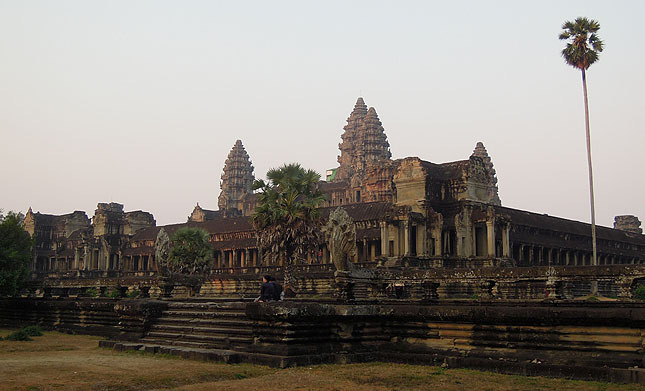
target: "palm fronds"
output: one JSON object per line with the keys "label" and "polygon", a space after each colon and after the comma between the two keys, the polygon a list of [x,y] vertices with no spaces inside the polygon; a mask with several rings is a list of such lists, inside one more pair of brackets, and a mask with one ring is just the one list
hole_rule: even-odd
{"label": "palm fronds", "polygon": [[258,204],[252,219],[254,227],[258,233],[259,246],[263,249],[266,260],[270,263],[286,263],[294,262],[298,258],[305,258],[307,253],[317,247],[319,240],[320,213],[318,209],[326,198],[319,190],[317,186],[321,176],[313,170],[306,170],[296,163],[292,163],[267,171],[267,181],[255,180],[253,188],[258,191]]}
{"label": "palm fronds", "polygon": [[567,21],[562,26],[563,31],[559,35],[559,40],[566,40],[567,44],[561,53],[567,64],[579,69],[584,70],[588,69],[591,65],[597,61],[599,57],[599,53],[603,51],[604,44],[597,34],[600,28],[598,21],[588,19],[583,17],[579,17],[573,21]]}

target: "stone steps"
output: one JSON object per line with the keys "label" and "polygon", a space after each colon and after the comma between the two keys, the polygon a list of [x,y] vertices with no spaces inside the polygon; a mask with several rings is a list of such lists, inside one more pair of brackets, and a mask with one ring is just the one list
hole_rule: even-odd
{"label": "stone steps", "polygon": [[[136,342],[102,341],[100,346],[112,347],[116,350],[139,350],[155,353],[171,354],[191,359],[210,360],[234,363],[241,361],[246,347],[253,343],[252,331],[253,327],[253,322],[247,318],[245,312],[247,303],[238,301],[214,301],[170,301],[166,310],[162,312],[160,317],[155,320],[143,338]],[[276,358],[269,355],[262,357],[256,355],[252,360],[259,360],[269,365],[280,365]]]}
{"label": "stone steps", "polygon": [[213,332],[203,333],[189,332],[185,333],[175,332],[171,332],[164,330],[162,331],[152,331],[148,332],[145,338],[153,338],[157,340],[179,341],[177,340],[189,341],[220,342],[227,342],[231,343],[235,342],[240,343],[251,343],[251,333],[250,331],[244,335],[234,335],[226,330],[222,332]]}
{"label": "stone steps", "polygon": [[164,310],[160,319],[168,317],[195,318],[201,319],[208,318],[246,318],[245,312],[229,311],[200,311],[178,310]]}
{"label": "stone steps", "polygon": [[178,346],[191,348],[206,349],[215,349],[220,348],[225,344],[208,343],[201,341],[197,341],[175,340],[162,338],[146,337],[137,342],[149,345]]}
{"label": "stone steps", "polygon": [[246,317],[245,311],[247,303],[226,301],[190,302],[173,301],[168,303],[168,307],[152,325],[147,333],[141,341],[150,344],[210,349],[239,347],[252,344],[252,332],[253,322]]}
{"label": "stone steps", "polygon": [[224,319],[220,318],[194,318],[172,317],[165,317],[163,318],[159,318],[155,323],[154,327],[158,325],[166,325],[170,326],[183,325],[193,327],[209,327],[224,326],[233,328],[248,327],[252,326],[253,322],[244,318],[228,318]]}
{"label": "stone steps", "polygon": [[201,334],[205,335],[220,334],[230,334],[251,335],[252,327],[240,327],[236,325],[225,327],[196,327],[192,325],[178,324],[155,324],[150,328],[150,332],[169,332],[187,334]]}
{"label": "stone steps", "polygon": [[203,349],[215,349],[234,350],[236,346],[232,346],[222,341],[213,341],[209,342],[201,341],[175,340],[163,339],[164,338],[159,339],[150,337],[147,337],[137,342],[149,345],[169,346],[186,348]]}
{"label": "stone steps", "polygon": [[228,363],[237,363],[241,362],[241,356],[236,352],[224,349],[204,348],[198,344],[187,344],[182,346],[163,344],[157,344],[153,342],[136,342],[134,343],[110,341],[104,340],[99,342],[99,347],[112,348],[117,351],[143,351],[155,354],[168,354],[182,357],[182,358],[206,361],[214,361]]}
{"label": "stone steps", "polygon": [[138,351],[156,354],[164,354],[178,356],[182,358],[203,361],[210,361],[234,364],[235,363],[245,362],[269,366],[277,368],[284,368],[290,365],[287,358],[283,356],[259,353],[239,352],[231,350],[218,348],[204,347],[204,344],[186,343],[171,345],[153,341],[123,342],[107,340],[101,340],[98,347],[113,349],[117,351]]}
{"label": "stone steps", "polygon": [[177,310],[182,309],[190,309],[197,310],[195,309],[208,310],[220,309],[223,310],[238,310],[244,312],[247,303],[243,302],[168,302],[168,308]]}

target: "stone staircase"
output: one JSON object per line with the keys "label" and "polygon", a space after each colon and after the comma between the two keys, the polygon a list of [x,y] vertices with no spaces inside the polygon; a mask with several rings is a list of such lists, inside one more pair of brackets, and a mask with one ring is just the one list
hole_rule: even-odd
{"label": "stone staircase", "polygon": [[163,311],[160,317],[156,319],[142,339],[135,342],[107,340],[100,341],[99,346],[120,351],[134,350],[155,353],[174,355],[190,359],[235,363],[244,361],[276,366],[271,357],[263,355],[255,355],[251,357],[245,352],[253,341],[252,332],[253,322],[246,317],[245,310],[247,302],[222,299],[209,299],[211,300],[169,301],[167,309]]}
{"label": "stone staircase", "polygon": [[224,301],[193,302],[187,301],[178,301],[176,302],[169,302],[168,307],[151,327],[148,332],[140,342],[146,345],[179,346],[202,349],[217,349],[236,350],[252,343],[252,322],[246,316],[245,311],[246,303],[239,301],[228,302]]}

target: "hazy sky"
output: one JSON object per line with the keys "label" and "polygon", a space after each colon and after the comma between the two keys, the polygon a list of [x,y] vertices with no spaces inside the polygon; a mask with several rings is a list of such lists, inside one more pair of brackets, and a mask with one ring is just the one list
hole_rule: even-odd
{"label": "hazy sky", "polygon": [[611,226],[616,214],[634,214],[645,220],[643,160],[645,99],[643,1],[324,1],[312,2],[298,1],[14,1],[0,0],[0,209],[61,214],[83,209],[91,217],[98,202],[122,202],[127,210],[145,210],[153,213],[159,225],[185,221],[197,201],[205,208],[216,209],[224,160],[237,138],[242,140],[255,166],[255,177],[263,177],[268,169],[293,160],[322,173],[335,166],[342,129],[358,95],[376,109],[385,128],[394,158],[414,156],[436,163],[468,159],[477,141],[484,141],[497,171],[502,205],[584,221],[590,221],[581,77],[579,72],[564,63],[559,52],[565,44],[557,39],[563,22],[583,15],[599,21],[606,48],[588,74],[598,224]]}

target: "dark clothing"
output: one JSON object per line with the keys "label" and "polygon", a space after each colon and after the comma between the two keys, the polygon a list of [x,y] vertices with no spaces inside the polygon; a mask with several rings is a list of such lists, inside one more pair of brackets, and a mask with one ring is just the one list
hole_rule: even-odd
{"label": "dark clothing", "polygon": [[272,284],[274,289],[273,296],[273,300],[276,301],[280,301],[281,299],[281,294],[283,289],[281,285],[276,281],[272,281],[271,284]]}
{"label": "dark clothing", "polygon": [[260,300],[263,301],[273,301],[275,296],[275,289],[274,285],[270,282],[266,282],[262,284],[261,289]]}
{"label": "dark clothing", "polygon": [[296,297],[296,293],[291,287],[287,287],[284,292],[284,297],[287,298],[292,298]]}

